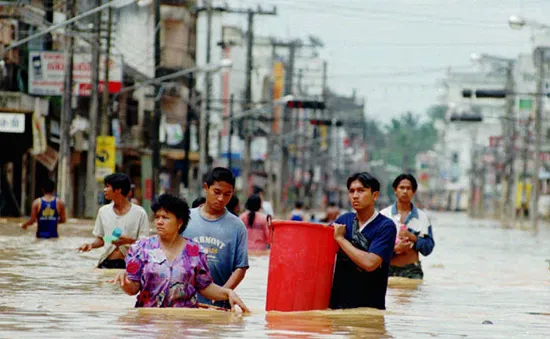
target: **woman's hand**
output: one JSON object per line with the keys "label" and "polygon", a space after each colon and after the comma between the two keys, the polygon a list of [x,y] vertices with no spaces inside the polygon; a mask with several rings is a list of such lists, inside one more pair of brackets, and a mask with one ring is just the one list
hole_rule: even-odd
{"label": "woman's hand", "polygon": [[233,290],[228,288],[224,288],[214,283],[212,283],[205,288],[199,291],[200,294],[207,299],[212,300],[228,300],[231,306],[231,311],[235,311],[235,305],[238,305],[244,313],[249,313],[250,311],[242,301]]}
{"label": "woman's hand", "polygon": [[136,281],[133,281],[128,278],[126,270],[118,274],[117,275],[114,279],[110,281],[113,285],[117,285],[120,284],[121,289],[126,293],[129,295],[134,295],[138,293],[140,288],[140,283]]}
{"label": "woman's hand", "polygon": [[241,309],[243,313],[250,313],[250,311],[244,303],[233,290],[229,289],[226,289],[227,291],[228,300],[231,306],[231,311],[235,311],[235,305],[238,305]]}

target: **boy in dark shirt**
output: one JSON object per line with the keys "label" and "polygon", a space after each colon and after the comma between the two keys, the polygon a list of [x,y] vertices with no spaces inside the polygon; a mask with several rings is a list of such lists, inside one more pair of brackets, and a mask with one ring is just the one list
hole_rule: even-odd
{"label": "boy in dark shirt", "polygon": [[42,185],[42,190],[43,196],[33,201],[31,212],[31,218],[20,226],[24,229],[37,222],[36,238],[58,238],[58,224],[65,223],[66,219],[65,205],[63,201],[55,196],[55,182],[48,178]]}
{"label": "boy in dark shirt", "polygon": [[396,228],[392,220],[380,214],[375,208],[375,203],[379,196],[380,185],[377,179],[365,172],[355,174],[348,178],[347,185],[349,198],[355,212],[347,213],[341,216],[332,224],[334,228],[334,237],[340,248],[338,253],[331,296],[330,307],[334,309],[341,308],[347,308],[370,307],[385,310],[385,298],[387,287],[389,266],[393,251],[396,235]]}

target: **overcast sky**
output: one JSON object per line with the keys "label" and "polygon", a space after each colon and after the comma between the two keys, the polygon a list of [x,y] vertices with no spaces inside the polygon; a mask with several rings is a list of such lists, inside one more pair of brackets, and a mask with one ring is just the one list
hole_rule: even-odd
{"label": "overcast sky", "polygon": [[[308,35],[314,35],[324,42],[325,46],[321,51],[321,56],[328,61],[329,87],[341,94],[350,95],[354,88],[367,102],[366,116],[386,121],[408,110],[423,115],[428,107],[437,103],[441,89],[437,81],[443,78],[448,67],[459,70],[468,70],[474,68],[469,56],[473,53],[486,53],[513,58],[532,49],[529,29],[518,31],[511,30],[507,25],[508,16],[515,14],[550,25],[550,0],[339,0],[227,0],[228,5],[241,8],[262,6],[266,9],[277,6],[278,16],[257,16],[255,31],[256,35],[307,39]],[[240,15],[224,15],[224,21],[245,28],[247,17]],[[308,80],[314,82],[318,79],[314,77]],[[226,1],[214,1],[215,5]]]}

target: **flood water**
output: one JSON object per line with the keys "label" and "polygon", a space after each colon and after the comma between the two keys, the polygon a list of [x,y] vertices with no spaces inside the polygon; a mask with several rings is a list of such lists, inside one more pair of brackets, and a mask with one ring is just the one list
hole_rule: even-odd
{"label": "flood water", "polygon": [[[281,313],[264,311],[267,280],[268,256],[250,257],[250,268],[245,279],[237,291],[254,313],[245,316],[212,310],[155,309],[137,310],[133,308],[135,297],[127,296],[117,287],[105,282],[114,276],[113,272],[93,269],[102,248],[82,255],[74,250],[81,244],[91,240],[92,222],[74,221],[60,227],[60,240],[35,240],[33,226],[25,232],[16,226],[18,221],[0,219],[0,338],[75,338],[82,336],[89,338],[170,338],[174,337],[277,338],[495,338],[550,337],[550,240],[550,225],[543,224],[538,232],[515,226],[504,227],[494,221],[470,220],[462,214],[435,213],[433,219],[436,247],[431,256],[422,260],[426,278],[420,283],[390,279],[385,312],[366,309],[358,310]],[[481,324],[488,319],[493,324]]]}

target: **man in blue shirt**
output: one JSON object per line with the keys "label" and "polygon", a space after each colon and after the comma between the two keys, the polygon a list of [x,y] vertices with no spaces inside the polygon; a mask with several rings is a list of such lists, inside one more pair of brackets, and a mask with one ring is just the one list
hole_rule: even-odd
{"label": "man in blue shirt", "polygon": [[393,251],[396,234],[396,229],[392,220],[378,213],[375,207],[375,203],[379,196],[380,184],[377,179],[366,172],[353,174],[347,181],[348,195],[354,211],[341,216],[332,224],[334,228],[334,237],[340,248],[337,257],[330,303],[331,308],[347,308],[370,307],[385,310],[385,298],[387,287],[389,266]]}
{"label": "man in blue shirt", "polygon": [[392,184],[397,200],[394,204],[382,210],[380,213],[393,220],[399,229],[399,235],[395,245],[393,258],[390,263],[390,276],[394,276],[403,277],[411,279],[423,279],[424,274],[421,265],[419,253],[425,256],[431,255],[435,245],[431,222],[426,212],[416,207],[412,202],[412,200],[418,187],[417,181],[412,174],[401,174],[396,178]]}
{"label": "man in blue shirt", "polygon": [[[234,192],[235,179],[231,171],[225,168],[217,167],[206,175],[203,186],[206,200],[202,205],[191,210],[189,223],[182,235],[200,243],[208,251],[208,264],[211,275],[215,283],[226,288],[235,289],[244,278],[248,266],[248,233],[242,221],[236,216],[228,211],[226,207]],[[230,308],[229,302],[225,301],[212,302],[199,295],[199,302],[226,308]]]}

